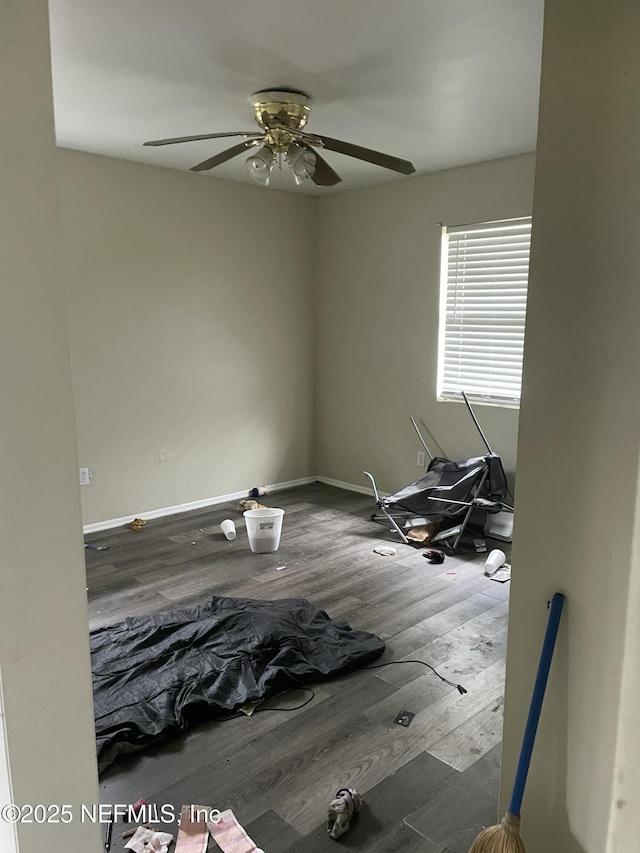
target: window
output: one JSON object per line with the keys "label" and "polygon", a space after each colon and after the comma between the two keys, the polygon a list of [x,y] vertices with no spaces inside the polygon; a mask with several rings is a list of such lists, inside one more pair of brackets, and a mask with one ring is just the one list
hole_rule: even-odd
{"label": "window", "polygon": [[471,400],[500,405],[519,406],[520,397],[531,231],[531,217],[518,219],[443,228],[440,324],[437,394],[440,400],[461,399],[460,391],[465,391]]}

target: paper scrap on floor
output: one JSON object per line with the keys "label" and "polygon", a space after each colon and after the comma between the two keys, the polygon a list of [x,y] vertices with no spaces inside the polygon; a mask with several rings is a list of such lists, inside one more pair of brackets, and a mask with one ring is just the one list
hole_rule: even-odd
{"label": "paper scrap on floor", "polygon": [[232,810],[226,810],[220,814],[217,820],[208,822],[207,826],[211,835],[224,853],[264,853],[261,849],[257,847],[237,820]]}
{"label": "paper scrap on floor", "polygon": [[440,527],[440,522],[431,522],[417,526],[413,526],[406,530],[405,534],[412,544],[416,543],[421,545],[429,543],[438,531]]}
{"label": "paper scrap on floor", "polygon": [[380,545],[373,548],[374,552],[380,555],[385,556],[391,556],[395,555],[397,550],[395,547],[384,545]]}
{"label": "paper scrap on floor", "polygon": [[490,579],[499,583],[503,583],[511,579],[511,565],[508,563],[506,563],[498,569],[495,573],[491,575]]}
{"label": "paper scrap on floor", "polygon": [[125,849],[129,849],[137,853],[168,853],[168,848],[174,837],[170,834],[142,827],[139,826],[132,838],[124,845]]}
{"label": "paper scrap on floor", "polygon": [[175,853],[205,853],[208,845],[209,832],[205,822],[193,822],[192,816],[198,814],[208,813],[212,810],[199,806],[182,805],[179,830],[176,842]]}

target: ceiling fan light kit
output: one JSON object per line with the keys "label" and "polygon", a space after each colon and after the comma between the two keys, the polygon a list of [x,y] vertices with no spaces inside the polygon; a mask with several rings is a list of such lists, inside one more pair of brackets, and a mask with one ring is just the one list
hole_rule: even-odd
{"label": "ceiling fan light kit", "polygon": [[317,159],[314,151],[301,145],[293,141],[287,150],[287,161],[293,173],[294,179],[298,186],[314,176]]}
{"label": "ceiling fan light kit", "polygon": [[334,186],[342,179],[316,149],[322,148],[371,163],[407,175],[414,173],[416,169],[411,162],[343,141],[304,132],[311,109],[311,101],[308,95],[298,91],[277,89],[256,92],[249,98],[254,110],[254,117],[261,131],[243,131],[206,134],[145,142],[144,146],[157,146],[224,137],[239,136],[246,137],[244,141],[192,167],[191,171],[203,171],[208,170],[258,145],[262,146],[247,158],[246,165],[249,175],[255,181],[267,187],[276,159],[284,156],[292,172],[296,184],[300,185],[310,179],[318,186]]}
{"label": "ceiling fan light kit", "polygon": [[275,159],[275,153],[269,146],[265,145],[253,154],[248,157],[246,161],[246,166],[249,176],[256,182],[265,186],[269,185],[271,173]]}

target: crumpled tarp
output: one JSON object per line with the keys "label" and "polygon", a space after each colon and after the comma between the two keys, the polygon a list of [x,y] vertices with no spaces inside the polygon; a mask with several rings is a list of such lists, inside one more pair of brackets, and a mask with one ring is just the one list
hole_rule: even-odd
{"label": "crumpled tarp", "polygon": [[98,761],[101,771],[120,753],[138,750],[152,743],[187,730],[196,721],[232,713],[245,704],[269,697],[289,688],[324,679],[371,662],[384,651],[384,641],[372,634],[351,629],[346,622],[336,621],[304,599],[261,600],[215,597],[196,607],[128,618],[121,623],[90,632]]}

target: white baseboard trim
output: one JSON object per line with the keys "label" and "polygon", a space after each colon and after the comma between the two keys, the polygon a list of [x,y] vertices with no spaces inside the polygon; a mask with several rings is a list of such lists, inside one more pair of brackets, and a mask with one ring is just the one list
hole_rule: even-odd
{"label": "white baseboard trim", "polygon": [[[373,495],[371,487],[357,485],[342,481],[322,476],[317,476],[316,480],[322,483],[346,490],[368,495],[373,497]],[[386,493],[380,492],[381,496]]]}
{"label": "white baseboard trim", "polygon": [[[120,518],[115,518],[89,524],[83,526],[83,533],[87,534],[116,528],[130,523],[135,518],[141,518],[147,520],[176,514],[232,501],[245,499],[249,498],[250,488],[242,491],[212,497],[179,505],[162,508]],[[313,476],[265,486],[268,494],[315,482],[321,478]],[[350,488],[345,484],[342,488]],[[338,482],[331,481],[330,485]]]}

